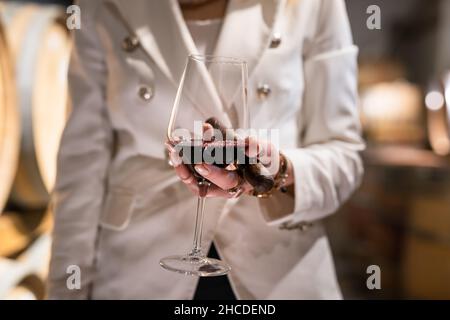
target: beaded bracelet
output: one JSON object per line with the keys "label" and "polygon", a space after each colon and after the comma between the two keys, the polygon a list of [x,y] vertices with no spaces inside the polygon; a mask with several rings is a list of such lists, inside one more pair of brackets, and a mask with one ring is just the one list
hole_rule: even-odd
{"label": "beaded bracelet", "polygon": [[275,190],[279,190],[284,193],[288,191],[287,190],[285,186],[284,186],[289,176],[288,172],[288,161],[286,157],[280,152],[279,155],[280,158],[279,163],[279,170],[275,176],[274,179],[274,185],[272,189],[266,192],[262,193],[258,193],[254,191],[253,191],[252,195],[257,197],[260,198],[268,198],[272,196],[272,195]]}
{"label": "beaded bracelet", "polygon": [[275,180],[275,184],[274,188],[284,193],[287,192],[287,188],[284,186],[289,176],[287,170],[288,172],[288,161],[285,156],[281,153],[280,154],[280,169],[274,179]]}

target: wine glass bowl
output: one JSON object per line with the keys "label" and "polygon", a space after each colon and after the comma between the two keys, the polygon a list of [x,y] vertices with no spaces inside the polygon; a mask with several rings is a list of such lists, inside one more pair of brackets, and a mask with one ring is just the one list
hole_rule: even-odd
{"label": "wine glass bowl", "polygon": [[[167,132],[167,140],[170,145],[177,153],[185,166],[190,170],[196,179],[199,189],[196,214],[193,247],[189,254],[181,255],[174,255],[166,257],[160,260],[160,265],[168,270],[184,274],[204,277],[225,275],[231,268],[224,261],[207,257],[201,243],[205,202],[206,194],[211,183],[193,169],[196,164],[206,163],[230,170],[238,170],[235,165],[249,160],[245,153],[245,143],[234,131],[248,129],[249,119],[247,104],[247,67],[246,62],[238,58],[197,55],[189,55],[179,85],[173,106]],[[213,131],[209,136],[205,135],[209,131]]]}

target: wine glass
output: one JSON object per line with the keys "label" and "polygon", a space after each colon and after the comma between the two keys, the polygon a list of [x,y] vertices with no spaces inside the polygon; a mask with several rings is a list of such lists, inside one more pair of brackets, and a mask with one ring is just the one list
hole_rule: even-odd
{"label": "wine glass", "polygon": [[[187,254],[166,257],[160,260],[160,265],[168,270],[185,274],[204,277],[224,275],[230,271],[230,267],[223,261],[207,257],[202,247],[202,232],[205,203],[205,196],[211,183],[200,175],[194,169],[194,165],[200,163],[207,163],[226,168],[244,152],[238,152],[238,146],[243,146],[237,140],[237,131],[247,129],[249,120],[247,105],[247,65],[245,61],[237,58],[202,55],[189,55],[179,85],[169,122],[167,134],[168,143],[178,151],[183,162],[190,170],[196,179],[199,187],[193,245],[192,250]],[[208,138],[209,142],[205,142],[204,132],[206,123],[215,128],[214,134]],[[213,157],[213,161],[206,161],[206,154]],[[231,144],[228,133],[233,136]],[[220,124],[221,128],[215,126]]]}

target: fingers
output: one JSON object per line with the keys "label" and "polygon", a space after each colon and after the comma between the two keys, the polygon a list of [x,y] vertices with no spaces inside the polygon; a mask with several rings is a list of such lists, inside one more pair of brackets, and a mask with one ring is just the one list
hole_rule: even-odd
{"label": "fingers", "polygon": [[176,168],[182,164],[182,160],[179,154],[179,151],[172,147],[170,149],[168,146],[169,154],[170,161],[172,165],[172,166]]}
{"label": "fingers", "polygon": [[269,165],[272,159],[271,158],[273,153],[272,150],[272,144],[269,142],[265,141],[261,141],[260,143],[259,141],[260,151],[259,156],[259,160],[264,166]]}
{"label": "fingers", "polygon": [[213,141],[214,139],[215,132],[213,126],[208,123],[203,123],[203,137],[202,137],[204,141]]}
{"label": "fingers", "polygon": [[[243,193],[248,193],[253,188],[248,184],[244,184],[242,187],[242,191],[243,192],[234,194],[228,192],[228,191],[224,190],[213,184],[211,184],[208,188],[207,194],[206,197],[213,197],[230,198],[234,198],[238,196]],[[196,195],[198,196],[199,194],[199,189],[196,183],[194,184],[189,186],[190,190]]]}
{"label": "fingers", "polygon": [[182,182],[188,185],[194,184],[195,183],[196,185],[196,180],[192,173],[188,167],[182,163],[182,159],[181,158],[176,150],[172,148],[169,154],[170,159],[176,173]]}
{"label": "fingers", "polygon": [[[217,197],[228,198],[232,198],[235,196],[227,191],[222,189],[215,185],[211,183],[207,191],[206,197]],[[188,179],[185,179],[181,181],[189,188],[191,192],[197,196],[199,196],[200,192],[200,191],[197,180],[192,174]],[[246,192],[247,190],[245,189],[242,191]],[[179,167],[184,167],[184,165],[183,165]]]}
{"label": "fingers", "polygon": [[245,151],[247,156],[251,158],[255,158],[260,154],[261,150],[261,148],[256,138],[250,136],[245,139],[245,143],[246,147]]}
{"label": "fingers", "polygon": [[279,161],[280,161],[278,149],[271,142],[263,140],[258,140],[252,137],[248,137],[246,140],[246,154],[251,158],[257,157],[259,162],[267,169],[270,175],[274,175],[278,172],[279,168]]}
{"label": "fingers", "polygon": [[[197,172],[199,173],[212,183],[210,187],[208,188],[207,197],[215,197],[232,198],[242,193],[242,192],[234,194],[227,191],[241,183],[240,179],[237,173],[235,172],[228,171],[212,165],[202,164],[194,167]],[[171,162],[177,175],[180,179],[194,194],[199,195],[199,190],[197,178],[193,174],[190,167],[184,164],[183,163],[178,151],[170,144],[166,142],[166,146],[169,151],[169,154]],[[246,192],[252,188],[247,182],[242,185],[242,191]]]}
{"label": "fingers", "polygon": [[[234,196],[225,190],[235,187],[239,181],[236,173],[227,171],[214,166],[202,165],[197,166],[202,166],[215,167],[213,168],[207,168],[208,172],[214,171],[208,180],[212,182],[208,189],[206,197],[219,197],[230,198]],[[194,194],[199,195],[199,190],[198,183],[196,177],[192,173],[189,167],[183,164],[171,153],[171,159],[172,163],[178,163],[174,167],[175,172],[180,179]],[[232,185],[228,188],[224,189],[214,184],[218,181],[223,186]],[[203,168],[196,170],[197,172],[201,171],[205,173]],[[225,173],[221,172],[215,172],[216,169],[219,169],[216,171],[225,171]],[[209,175],[205,174],[204,176],[205,178]],[[225,177],[221,176],[225,174]],[[231,173],[229,175],[226,173]]]}
{"label": "fingers", "polygon": [[279,163],[280,159],[279,152],[275,146],[271,143],[267,141],[262,142],[263,153],[259,158],[261,163],[265,166],[268,171],[269,174],[273,176],[276,175],[279,169]]}
{"label": "fingers", "polygon": [[259,162],[266,166],[270,165],[272,162],[277,161],[276,156],[277,154],[275,146],[271,143],[269,141],[259,140],[253,137],[247,137],[245,140],[246,148],[245,152],[248,157],[253,158],[258,158]]}
{"label": "fingers", "polygon": [[213,165],[203,164],[199,164],[194,167],[197,172],[211,182],[220,188],[226,190],[236,187],[240,181],[238,174],[235,172],[226,170]]}
{"label": "fingers", "polygon": [[[169,152],[170,159],[176,173],[183,183],[187,185],[192,192],[198,195],[199,189],[197,183],[197,173],[212,183],[207,192],[207,197],[236,197],[244,192],[249,194],[254,188],[247,182],[242,180],[236,171],[232,171],[204,163],[195,165],[187,165],[183,164],[183,160],[180,156],[180,152],[174,144],[169,142],[165,145]],[[256,160],[260,163],[269,171],[268,174],[275,175],[279,169],[279,153],[277,148],[269,141],[259,140],[253,137],[247,137],[245,140],[245,153],[250,158]],[[203,141],[212,141],[216,139],[215,130],[209,123],[203,123]],[[238,190],[236,193],[230,193],[229,189]],[[196,174],[191,170],[195,170]]]}
{"label": "fingers", "polygon": [[230,198],[234,198],[240,196],[242,193],[247,192],[244,186],[242,190],[242,191],[234,194],[220,188],[214,185],[211,185],[210,189],[208,190],[207,197],[215,197]]}
{"label": "fingers", "polygon": [[187,166],[183,165],[178,165],[180,166],[175,167],[175,171],[178,176],[182,181],[183,183],[188,184],[196,184],[196,179]]}

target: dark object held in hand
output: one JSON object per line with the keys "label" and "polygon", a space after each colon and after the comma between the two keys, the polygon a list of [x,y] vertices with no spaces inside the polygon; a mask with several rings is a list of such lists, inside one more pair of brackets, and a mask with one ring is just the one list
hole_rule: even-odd
{"label": "dark object held in hand", "polygon": [[[249,183],[253,187],[255,192],[260,193],[264,193],[268,192],[273,189],[274,185],[274,181],[273,177],[269,173],[268,169],[256,159],[251,159],[245,156],[245,160],[244,164],[240,163],[236,163],[237,169],[237,173]],[[221,132],[223,137],[227,137],[227,129],[215,118],[213,117],[206,120],[206,123],[210,124],[213,128]],[[238,140],[237,136],[231,137],[234,141]],[[236,150],[236,154],[240,151]]]}

